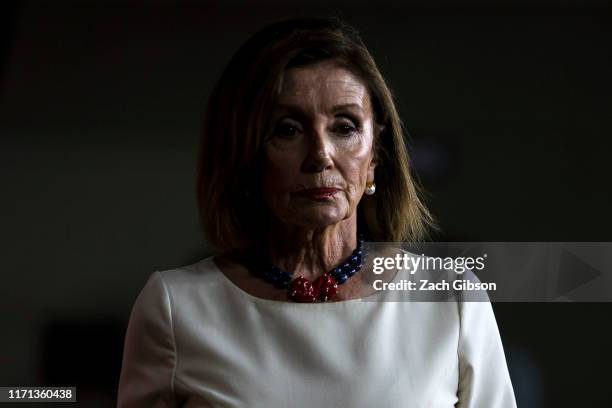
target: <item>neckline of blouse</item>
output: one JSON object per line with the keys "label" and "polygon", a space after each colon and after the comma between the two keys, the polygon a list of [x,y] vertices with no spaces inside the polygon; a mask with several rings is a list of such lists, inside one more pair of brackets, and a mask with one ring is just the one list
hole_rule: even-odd
{"label": "neckline of blouse", "polygon": [[[384,296],[387,291],[383,290],[374,293],[365,297],[331,302],[325,302],[305,303],[268,299],[256,296],[243,289],[226,276],[214,260],[214,255],[207,259],[216,273],[221,276],[221,280],[234,292],[241,297],[246,298],[252,302],[259,304],[287,307],[303,307],[318,308],[337,307],[330,305],[364,303],[380,303],[385,302]],[[396,272],[389,283],[396,283],[400,275],[400,271],[396,269]]]}

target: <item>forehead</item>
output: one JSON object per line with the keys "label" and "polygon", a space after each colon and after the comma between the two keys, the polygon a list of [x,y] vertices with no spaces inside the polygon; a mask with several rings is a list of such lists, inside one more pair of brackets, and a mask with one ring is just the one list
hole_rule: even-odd
{"label": "forehead", "polygon": [[348,70],[331,61],[326,61],[306,66],[290,68],[285,72],[278,96],[278,102],[282,105],[301,104],[316,104],[320,105],[335,104],[356,104],[369,111],[369,96],[367,88],[359,78]]}

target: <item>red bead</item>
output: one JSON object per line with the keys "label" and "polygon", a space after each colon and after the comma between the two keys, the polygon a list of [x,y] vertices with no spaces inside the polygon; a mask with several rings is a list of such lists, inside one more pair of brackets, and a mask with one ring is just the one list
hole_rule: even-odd
{"label": "red bead", "polygon": [[314,302],[316,299],[314,292],[313,286],[310,281],[303,277],[304,276],[299,276],[291,281],[288,288],[288,297],[293,300],[297,302]]}
{"label": "red bead", "polygon": [[331,274],[325,273],[316,279],[312,284],[313,288],[314,296],[319,300],[324,302],[335,296],[338,286]]}

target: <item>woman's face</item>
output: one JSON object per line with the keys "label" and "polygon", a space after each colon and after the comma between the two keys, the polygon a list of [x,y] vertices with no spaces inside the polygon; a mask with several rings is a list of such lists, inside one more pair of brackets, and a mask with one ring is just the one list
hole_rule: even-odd
{"label": "woman's face", "polygon": [[265,146],[263,193],[265,203],[272,215],[283,224],[309,228],[319,228],[338,223],[354,215],[367,183],[374,180],[373,144],[374,138],[373,112],[367,88],[354,74],[330,61],[289,69],[285,73],[277,105],[272,113],[271,124]]}

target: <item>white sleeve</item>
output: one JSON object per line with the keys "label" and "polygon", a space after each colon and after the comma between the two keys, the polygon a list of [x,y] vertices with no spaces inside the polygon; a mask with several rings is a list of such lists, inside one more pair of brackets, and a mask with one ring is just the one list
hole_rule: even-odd
{"label": "white sleeve", "polygon": [[516,408],[516,402],[495,317],[490,302],[486,301],[479,302],[458,302],[461,326],[458,346],[459,362],[459,380],[457,408]]}
{"label": "white sleeve", "polygon": [[133,408],[148,407],[175,407],[174,388],[174,376],[176,360],[170,297],[167,289],[159,272],[155,272],[151,276],[137,298],[132,310],[125,339],[121,374],[119,383],[117,404],[118,408],[128,407]]}

